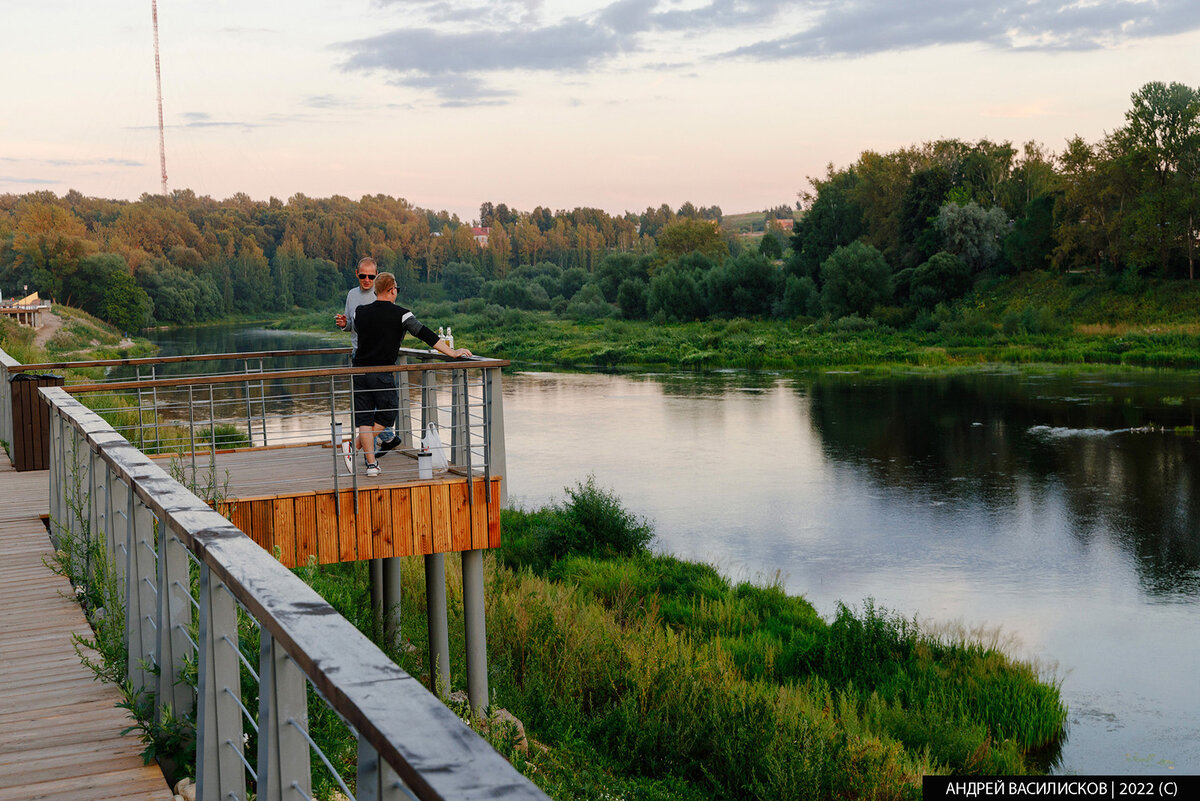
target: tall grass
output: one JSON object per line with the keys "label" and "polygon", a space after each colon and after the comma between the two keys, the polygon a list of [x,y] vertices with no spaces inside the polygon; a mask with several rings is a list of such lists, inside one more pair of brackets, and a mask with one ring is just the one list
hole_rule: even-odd
{"label": "tall grass", "polygon": [[[558,798],[916,798],[921,774],[938,772],[1015,774],[1045,770],[1045,755],[1063,739],[1065,714],[1054,679],[1008,655],[999,641],[932,630],[867,602],[860,611],[843,606],[832,621],[824,621],[804,599],[786,594],[779,583],[732,583],[711,567],[648,552],[649,524],[623,509],[613,496],[589,481],[568,489],[566,501],[535,511],[504,511],[505,545],[486,561],[489,669],[493,705],[509,709],[523,721],[535,746],[525,755],[497,740],[496,746],[548,792]],[[366,633],[379,635],[370,612],[365,565],[308,567],[312,584]],[[414,647],[393,649],[399,665],[428,683],[423,572],[415,558],[403,566],[402,630],[412,635]],[[464,672],[460,583],[455,560],[447,560],[447,589],[450,600],[452,689],[460,689]],[[607,543],[632,536],[620,523],[637,530],[638,548],[615,556]]]}

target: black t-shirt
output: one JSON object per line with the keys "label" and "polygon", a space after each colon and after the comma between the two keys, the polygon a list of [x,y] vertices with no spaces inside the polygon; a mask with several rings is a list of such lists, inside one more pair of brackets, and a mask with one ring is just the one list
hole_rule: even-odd
{"label": "black t-shirt", "polygon": [[358,334],[358,346],[353,362],[354,366],[394,365],[397,361],[399,349],[406,332],[411,333],[432,348],[439,340],[438,335],[423,324],[408,310],[389,301],[378,300],[357,309],[354,326]]}

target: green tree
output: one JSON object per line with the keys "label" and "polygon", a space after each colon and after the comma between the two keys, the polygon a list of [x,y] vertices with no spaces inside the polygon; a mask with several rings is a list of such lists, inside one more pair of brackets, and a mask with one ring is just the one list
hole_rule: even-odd
{"label": "green tree", "polygon": [[728,247],[723,240],[719,226],[710,221],[682,218],[664,226],[657,238],[657,248],[660,260],[665,261],[691,253],[700,253],[714,260],[721,260],[729,255]]}
{"label": "green tree", "polygon": [[1001,254],[1003,242],[1008,233],[1008,216],[1000,207],[984,208],[972,200],[965,204],[945,203],[937,214],[934,225],[942,240],[944,250],[961,258],[973,272],[979,272],[992,266]]}
{"label": "green tree", "polygon": [[819,279],[820,265],[838,247],[850,244],[864,234],[865,228],[862,208],[854,198],[858,178],[853,168],[835,173],[831,165],[827,179],[810,179],[816,193],[805,196],[809,204],[795,228],[791,244],[793,253],[785,267],[791,275]]}
{"label": "green tree", "polygon": [[1151,82],[1132,95],[1132,108],[1126,113],[1127,125],[1114,136],[1143,177],[1130,222],[1131,257],[1144,263],[1157,265],[1163,275],[1170,275],[1172,261],[1187,259],[1189,278],[1194,278],[1194,249],[1197,232],[1197,184],[1200,143],[1200,91],[1178,83]]}
{"label": "green tree", "polygon": [[882,252],[872,246],[862,242],[857,242],[838,248],[821,265],[822,286],[821,301],[823,310],[836,318],[854,314],[866,317],[876,305],[886,303],[892,295],[891,270]]}
{"label": "green tree", "polygon": [[125,270],[117,270],[110,275],[100,302],[98,316],[124,331],[135,331],[147,325],[152,318],[152,304],[148,295],[141,287],[137,286],[129,272]]}

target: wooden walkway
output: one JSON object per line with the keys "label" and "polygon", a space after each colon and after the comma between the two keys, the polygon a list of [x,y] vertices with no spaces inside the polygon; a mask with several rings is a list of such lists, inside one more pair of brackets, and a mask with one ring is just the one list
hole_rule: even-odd
{"label": "wooden walkway", "polygon": [[52,546],[40,516],[48,508],[48,475],[47,471],[16,472],[0,449],[0,801],[103,799],[117,801],[140,799],[171,801],[172,795],[157,765],[143,766],[138,738],[119,734],[131,722],[124,711],[114,706],[123,698],[115,687],[96,681],[73,650],[72,633],[92,635],[81,610],[72,597],[69,582],[46,567],[44,561],[52,556]]}

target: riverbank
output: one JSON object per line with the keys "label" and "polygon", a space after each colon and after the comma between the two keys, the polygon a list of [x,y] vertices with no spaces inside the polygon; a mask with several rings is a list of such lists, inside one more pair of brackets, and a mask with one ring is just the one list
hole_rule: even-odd
{"label": "riverbank", "polygon": [[[1200,366],[1200,282],[1150,282],[1139,279],[1111,279],[1095,276],[1030,273],[988,282],[960,302],[928,312],[898,329],[885,323],[894,316],[887,308],[870,318],[849,317],[838,320],[712,320],[688,323],[664,323],[607,318],[587,320],[565,319],[547,311],[527,311],[486,305],[482,300],[415,302],[417,314],[435,326],[450,325],[458,343],[480,353],[526,364],[566,367],[731,368],[799,369],[828,367],[887,366],[945,367],[989,363],[1026,364],[1089,364],[1138,367],[1185,368]],[[329,312],[307,312],[286,316],[269,327],[332,332]]]}
{"label": "riverbank", "polygon": [[[832,621],[823,620],[803,598],[787,595],[778,584],[733,583],[706,565],[649,552],[650,524],[626,511],[615,497],[590,481],[567,489],[566,501],[532,511],[504,512],[504,546],[486,561],[490,690],[494,702],[524,722],[528,750],[508,735],[492,734],[496,746],[554,798],[565,799],[919,798],[920,776],[932,773],[1015,774],[1045,772],[1064,736],[1066,715],[1055,677],[1006,654],[998,642],[951,631],[936,632],[865,601],[858,609],[842,607]],[[299,573],[364,630],[372,631],[366,570],[359,565],[302,568]],[[402,625],[417,647],[393,654],[402,668],[427,679],[423,572],[415,562],[404,567]],[[465,676],[460,619],[452,619],[452,677]],[[449,575],[452,597],[459,580]]]}

